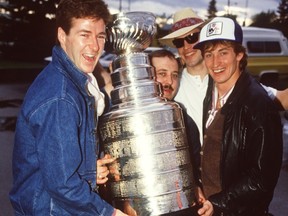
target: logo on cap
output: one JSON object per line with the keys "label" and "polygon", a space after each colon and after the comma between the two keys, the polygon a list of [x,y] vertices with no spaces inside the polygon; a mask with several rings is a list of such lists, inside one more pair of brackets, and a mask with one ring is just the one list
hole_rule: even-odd
{"label": "logo on cap", "polygon": [[221,22],[213,22],[209,24],[207,30],[207,37],[215,35],[221,35],[222,33],[222,29],[223,23]]}

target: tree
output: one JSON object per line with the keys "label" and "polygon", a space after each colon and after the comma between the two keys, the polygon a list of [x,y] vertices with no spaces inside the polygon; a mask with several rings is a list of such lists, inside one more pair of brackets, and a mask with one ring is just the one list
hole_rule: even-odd
{"label": "tree", "polygon": [[279,19],[279,23],[282,23],[287,22],[288,18],[288,0],[281,0],[281,2],[279,4],[277,12],[278,12],[279,16],[278,21]]}
{"label": "tree", "polygon": [[288,27],[287,29],[288,23],[288,0],[281,0],[279,4],[278,9],[277,11],[279,15],[277,19],[275,20],[273,24],[274,24],[275,28],[283,32],[283,33],[288,39]]}
{"label": "tree", "polygon": [[252,17],[252,22],[251,26],[254,26],[268,28],[273,28],[273,24],[277,18],[275,11],[268,10],[267,12],[263,12],[263,10],[261,13],[257,14]]}
{"label": "tree", "polygon": [[216,6],[216,0],[212,0],[209,2],[208,11],[208,15],[207,17],[208,19],[216,17],[216,13],[218,12]]}
{"label": "tree", "polygon": [[229,13],[225,14],[224,13],[223,17],[227,17],[232,19],[237,22],[237,15],[231,14],[232,13],[228,14]]}
{"label": "tree", "polygon": [[[0,54],[5,51],[6,48],[12,45],[11,36],[12,34],[9,28],[9,27],[13,21],[11,17],[7,13],[3,13],[4,12],[9,10],[10,9],[10,5],[6,2],[0,2]],[[1,12],[2,10],[2,13]]]}
{"label": "tree", "polygon": [[287,38],[288,36],[288,27],[287,29],[288,23],[288,0],[281,0],[279,3],[278,7],[277,12],[279,15],[277,15],[275,11],[271,11],[269,10],[266,12],[262,12],[252,17],[252,22],[251,26],[263,27],[267,28],[271,28],[280,30]]}
{"label": "tree", "polygon": [[4,10],[8,16],[6,19],[10,21],[9,25],[3,26],[1,31],[0,29],[0,37],[1,39],[5,38],[5,34],[9,31],[9,40],[13,42],[13,46],[7,46],[1,47],[5,58],[13,59],[34,60],[39,60],[51,53],[51,49],[55,41],[56,32],[55,29],[55,18],[54,20],[56,9],[56,4],[60,0],[51,0],[47,1],[35,0],[7,0],[8,6],[0,5],[0,9]]}

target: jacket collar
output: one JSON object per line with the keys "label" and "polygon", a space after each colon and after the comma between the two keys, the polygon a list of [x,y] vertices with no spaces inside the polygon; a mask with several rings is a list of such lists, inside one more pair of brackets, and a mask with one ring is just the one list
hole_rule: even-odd
{"label": "jacket collar", "polygon": [[59,67],[61,73],[63,73],[63,74],[74,82],[76,86],[78,86],[80,90],[85,92],[87,95],[87,88],[88,76],[83,72],[76,67],[76,66],[70,59],[63,49],[58,45],[57,45],[53,47],[52,54],[52,63]]}
{"label": "jacket collar", "polygon": [[222,109],[222,112],[225,113],[229,110],[231,110],[231,106],[240,106],[242,101],[240,98],[244,96],[246,96],[245,95],[244,91],[247,89],[250,84],[250,77],[248,73],[244,71],[243,71],[237,81],[232,92],[226,102]]}

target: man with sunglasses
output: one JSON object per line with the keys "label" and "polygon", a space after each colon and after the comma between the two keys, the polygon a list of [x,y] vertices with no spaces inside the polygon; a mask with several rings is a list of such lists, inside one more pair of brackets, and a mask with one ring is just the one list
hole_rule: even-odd
{"label": "man with sunglasses", "polygon": [[197,44],[199,36],[200,28],[201,24],[205,21],[197,15],[192,9],[188,8],[183,9],[178,11],[174,14],[174,20],[172,28],[172,32],[166,36],[160,39],[160,42],[165,45],[172,47],[177,47],[179,55],[185,65],[185,67],[182,73],[179,89],[175,97],[175,101],[183,105],[187,112],[197,124],[200,135],[200,140],[202,144],[203,131],[202,126],[203,101],[205,97],[208,86],[209,78],[208,72],[202,58],[201,53],[199,50],[194,49],[194,45]]}

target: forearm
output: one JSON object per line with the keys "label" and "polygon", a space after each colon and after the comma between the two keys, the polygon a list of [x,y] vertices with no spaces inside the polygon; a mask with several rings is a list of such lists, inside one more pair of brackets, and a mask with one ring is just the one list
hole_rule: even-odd
{"label": "forearm", "polygon": [[277,100],[281,103],[282,107],[286,110],[288,110],[288,88],[284,90],[278,90],[276,94],[276,96]]}

